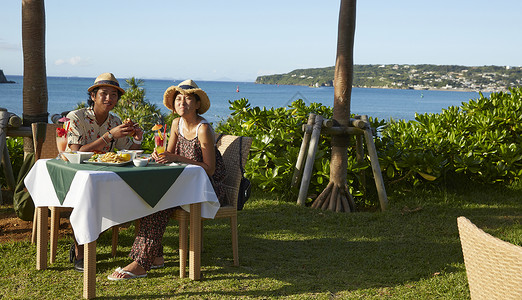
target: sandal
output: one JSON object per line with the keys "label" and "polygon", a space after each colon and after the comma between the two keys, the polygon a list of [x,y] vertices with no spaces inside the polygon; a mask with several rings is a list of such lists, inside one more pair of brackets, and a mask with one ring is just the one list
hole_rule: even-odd
{"label": "sandal", "polygon": [[145,274],[137,275],[131,272],[123,270],[121,267],[118,267],[115,271],[116,273],[131,276],[129,277],[113,277],[112,274],[108,276],[108,279],[114,281],[125,280],[138,278],[142,278],[147,276],[146,272]]}

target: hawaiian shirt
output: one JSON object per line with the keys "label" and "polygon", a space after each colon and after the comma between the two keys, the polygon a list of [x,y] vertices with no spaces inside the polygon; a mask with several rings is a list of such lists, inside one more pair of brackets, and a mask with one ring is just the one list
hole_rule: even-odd
{"label": "hawaiian shirt", "polygon": [[[70,119],[68,124],[69,128],[67,135],[68,145],[75,144],[85,145],[93,142],[101,137],[105,133],[123,123],[117,116],[110,114],[103,124],[99,125],[96,121],[95,113],[92,107],[88,107],[69,112],[66,118]],[[104,146],[103,151],[107,152],[112,151],[116,148],[120,150],[125,149],[129,149],[133,143],[130,137],[124,137],[115,140],[113,143],[109,142]],[[70,150],[69,145],[66,150]]]}

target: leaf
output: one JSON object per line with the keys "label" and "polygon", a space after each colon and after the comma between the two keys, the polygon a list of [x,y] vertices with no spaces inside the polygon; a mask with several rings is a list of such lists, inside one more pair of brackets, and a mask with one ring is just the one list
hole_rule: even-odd
{"label": "leaf", "polygon": [[437,177],[421,172],[418,172],[418,174],[419,174],[425,179],[429,181],[433,181],[437,179]]}

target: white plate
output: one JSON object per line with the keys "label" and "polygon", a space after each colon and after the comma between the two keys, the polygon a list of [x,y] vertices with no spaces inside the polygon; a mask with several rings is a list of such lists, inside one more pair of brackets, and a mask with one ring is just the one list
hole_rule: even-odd
{"label": "white plate", "polygon": [[93,161],[85,160],[82,162],[89,164],[99,165],[106,166],[123,166],[128,164],[132,162],[133,161],[128,161],[119,163],[103,162]]}

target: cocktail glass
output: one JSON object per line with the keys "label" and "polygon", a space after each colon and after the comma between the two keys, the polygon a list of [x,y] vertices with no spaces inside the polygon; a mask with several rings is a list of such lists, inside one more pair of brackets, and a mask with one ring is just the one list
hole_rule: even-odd
{"label": "cocktail glass", "polygon": [[66,135],[62,136],[57,135],[56,137],[56,141],[58,152],[64,152],[66,150],[67,144],[67,139]]}
{"label": "cocktail glass", "polygon": [[163,153],[165,151],[166,141],[167,140],[166,136],[158,132],[156,132],[154,137],[155,145],[156,152],[159,154]]}

